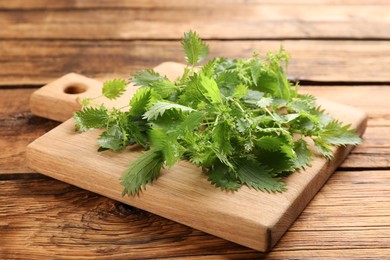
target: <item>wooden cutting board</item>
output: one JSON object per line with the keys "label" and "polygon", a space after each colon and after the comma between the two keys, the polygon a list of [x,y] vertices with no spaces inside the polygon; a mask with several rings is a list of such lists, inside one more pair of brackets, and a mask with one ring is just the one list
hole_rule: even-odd
{"label": "wooden cutting board", "polygon": [[[39,172],[65,182],[156,214],[242,245],[261,251],[267,251],[273,247],[351,150],[351,146],[340,148],[334,151],[334,160],[330,162],[322,158],[316,157],[309,168],[304,171],[294,173],[285,179],[288,190],[283,193],[269,193],[252,190],[244,186],[237,192],[224,192],[210,184],[200,169],[184,161],[168,170],[163,170],[162,176],[152,185],[148,185],[141,195],[136,197],[122,197],[122,187],[119,182],[119,178],[129,163],[140,154],[139,149],[129,149],[118,154],[110,151],[97,152],[98,145],[96,140],[101,131],[99,130],[82,133],[75,133],[73,118],[69,120],[39,138],[27,147],[27,159],[29,167]],[[100,95],[102,83],[76,74],[69,74],[38,90],[32,95],[30,105],[33,113],[53,120],[63,121],[71,117],[73,112],[81,108],[77,100],[80,97],[92,97]],[[346,123],[351,123],[361,135],[365,131],[367,117],[365,113],[358,109],[324,100],[320,100],[321,105],[334,117]],[[163,63],[155,69],[173,79],[182,72],[183,65],[175,63]],[[127,104],[130,96],[134,93],[136,87],[130,87],[123,98],[114,102],[107,102],[108,106],[121,106]]]}

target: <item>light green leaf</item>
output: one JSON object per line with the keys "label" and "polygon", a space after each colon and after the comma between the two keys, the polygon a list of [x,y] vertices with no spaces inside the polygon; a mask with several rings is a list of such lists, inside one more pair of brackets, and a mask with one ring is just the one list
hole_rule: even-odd
{"label": "light green leaf", "polygon": [[185,150],[177,141],[177,137],[175,133],[171,134],[171,135],[165,132],[161,129],[156,128],[152,128],[150,132],[149,131],[149,135],[151,142],[153,148],[159,150],[163,153],[163,157],[168,167],[170,167],[174,165],[180,158],[184,152]]}
{"label": "light green leaf", "polygon": [[296,155],[295,166],[298,169],[303,168],[307,166],[309,166],[309,164],[312,158],[312,154],[310,150],[306,141],[302,139],[300,139],[294,143],[294,150]]}
{"label": "light green leaf", "polygon": [[107,110],[103,105],[98,108],[92,107],[85,107],[81,110],[77,112],[74,113],[75,127],[77,132],[78,131],[86,131],[90,129],[93,129],[102,128],[106,125],[107,121],[109,118],[107,111]]}
{"label": "light green leaf", "polygon": [[300,115],[296,113],[292,113],[294,114],[288,114],[283,116],[284,121],[287,122],[287,123],[292,121],[298,118]]}
{"label": "light green leaf", "polygon": [[153,89],[149,88],[139,88],[136,92],[133,97],[130,101],[131,108],[129,112],[131,115],[138,116],[142,116],[150,106],[150,104],[154,102],[155,100],[154,93]]}
{"label": "light green leaf", "polygon": [[207,77],[213,77],[215,73],[215,62],[216,64],[215,60],[211,60],[209,61],[202,67],[201,72],[203,74]]}
{"label": "light green leaf", "polygon": [[277,70],[277,84],[278,88],[277,89],[278,93],[277,97],[287,100],[290,100],[291,98],[291,88],[286,76],[283,71],[281,67],[279,66]]}
{"label": "light green leaf", "polygon": [[257,102],[264,96],[264,92],[256,91],[258,90],[253,90],[249,89],[248,92],[248,94],[244,97],[243,98],[244,102],[252,103],[256,103]]}
{"label": "light green leaf", "polygon": [[194,65],[200,62],[207,57],[209,50],[207,44],[205,44],[195,32],[190,31],[186,33],[185,33],[183,38],[182,39],[182,44],[185,54],[186,61],[191,65]]}
{"label": "light green leaf", "polygon": [[109,80],[104,82],[102,92],[103,96],[104,96],[109,99],[115,99],[119,97],[124,93],[127,86],[127,84],[125,80],[121,79],[112,79],[114,80]]}
{"label": "light green leaf", "polygon": [[260,99],[256,104],[257,106],[261,108],[265,108],[271,105],[273,101],[274,100],[270,97],[264,97]]}
{"label": "light green leaf", "polygon": [[81,105],[82,103],[83,107],[85,107],[89,105],[90,105],[90,104],[92,100],[92,98],[85,98],[81,100]]}
{"label": "light green leaf", "polygon": [[219,151],[225,155],[228,155],[232,153],[233,149],[232,144],[231,146],[230,140],[231,130],[228,123],[225,121],[220,121],[214,128],[213,130],[212,139],[214,142]]}
{"label": "light green leaf", "polygon": [[250,63],[250,66],[251,76],[254,84],[257,86],[259,78],[261,75],[261,70],[262,66],[261,61],[257,59],[253,59]]}
{"label": "light green leaf", "polygon": [[318,152],[323,156],[330,160],[333,158],[333,154],[331,146],[325,141],[320,138],[316,138],[315,140],[314,138],[315,147],[316,147]]}
{"label": "light green leaf", "polygon": [[239,85],[238,84],[234,90],[233,96],[239,99],[243,98],[244,97],[248,94],[248,87],[246,85],[240,84]]}
{"label": "light green leaf", "polygon": [[187,82],[186,81],[186,86],[184,90],[181,94],[178,99],[178,103],[188,106],[196,108],[198,105],[208,101],[208,99],[202,93],[202,86],[200,83],[200,75],[198,74],[194,74],[196,75],[191,76]]}
{"label": "light green leaf", "polygon": [[215,80],[219,88],[221,93],[226,97],[234,95],[234,92],[237,85],[242,85],[240,79],[236,71],[226,70],[228,71],[224,71],[217,74]]}
{"label": "light green leaf", "polygon": [[217,104],[222,104],[222,99],[220,91],[214,79],[213,78],[209,78],[204,75],[201,74],[200,77],[200,84],[202,85],[203,89],[203,93],[210,101],[211,102]]}
{"label": "light green leaf", "polygon": [[361,143],[361,139],[356,133],[356,131],[352,130],[349,129],[350,125],[343,126],[338,122],[334,120],[324,127],[322,131],[320,131],[319,135],[322,140],[330,144],[335,145],[348,145],[346,144],[356,145]]}
{"label": "light green leaf", "polygon": [[185,111],[190,112],[194,110],[192,108],[173,103],[164,102],[162,101],[158,101],[151,106],[149,110],[144,113],[143,117],[149,121],[157,119],[159,116],[163,115],[166,111],[174,109],[178,111],[182,111],[183,112]]}
{"label": "light green leaf", "polygon": [[178,127],[181,130],[179,131],[187,132],[191,132],[195,130],[193,129],[198,129],[200,125],[203,121],[205,117],[205,114],[199,111],[194,111],[190,113]]}
{"label": "light green leaf", "polygon": [[255,141],[255,145],[267,151],[275,151],[279,150],[283,143],[280,138],[280,137],[267,136],[263,136]]}
{"label": "light green leaf", "polygon": [[151,84],[151,86],[154,90],[157,93],[163,98],[167,98],[178,90],[178,88],[175,84],[170,81],[166,79],[162,80],[156,81]]}
{"label": "light green leaf", "polygon": [[131,82],[135,84],[135,86],[139,86],[144,87],[150,86],[155,82],[164,80],[165,78],[155,71],[151,69],[147,69],[149,70],[142,70],[132,74]]}

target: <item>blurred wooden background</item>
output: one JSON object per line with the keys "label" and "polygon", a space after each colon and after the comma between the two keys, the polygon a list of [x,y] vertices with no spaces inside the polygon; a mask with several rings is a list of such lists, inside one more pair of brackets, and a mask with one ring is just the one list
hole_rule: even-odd
{"label": "blurred wooden background", "polygon": [[[0,259],[42,259],[46,258],[83,259],[156,259],[160,258],[181,259],[311,259],[315,258],[334,259],[364,258],[383,259],[390,257],[390,2],[386,0],[262,0],[191,1],[155,0],[99,0],[0,0]],[[184,62],[179,40],[183,32],[194,29],[210,44],[211,56],[248,57],[255,51],[277,50],[282,43],[292,57],[288,73],[290,78],[301,82],[303,90],[336,101],[360,107],[368,113],[369,121],[363,144],[357,147],[309,205],[271,253],[263,254],[237,245],[171,221],[32,172],[25,164],[24,153],[26,145],[59,123],[31,115],[28,103],[29,95],[39,87],[69,72],[76,72],[94,78],[103,79],[115,76],[125,77],[139,69],[154,67],[165,60]]]}

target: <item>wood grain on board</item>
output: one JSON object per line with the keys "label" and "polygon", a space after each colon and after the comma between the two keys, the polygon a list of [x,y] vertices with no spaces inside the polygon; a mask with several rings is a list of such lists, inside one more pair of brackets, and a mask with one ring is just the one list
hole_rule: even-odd
{"label": "wood grain on board", "polygon": [[[81,41],[39,40],[35,41],[25,40],[1,40],[0,45],[0,87],[14,85],[43,85],[70,72],[75,72],[96,79],[119,77],[129,78],[129,74],[141,69],[152,68],[163,62],[168,61],[184,62],[183,52],[179,41]],[[293,80],[322,82],[332,82],[336,84],[370,82],[374,85],[379,82],[390,82],[390,64],[387,59],[390,55],[390,41],[290,41],[254,41],[207,41],[210,46],[210,57],[219,56],[225,56],[233,58],[244,57],[250,57],[255,50],[264,55],[267,51],[278,51],[281,43],[291,56],[287,75]]]}

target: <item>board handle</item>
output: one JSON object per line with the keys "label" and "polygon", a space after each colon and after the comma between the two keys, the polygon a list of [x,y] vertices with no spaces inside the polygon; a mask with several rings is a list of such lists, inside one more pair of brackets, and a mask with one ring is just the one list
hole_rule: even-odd
{"label": "board handle", "polygon": [[42,87],[33,93],[30,98],[30,106],[31,112],[35,115],[61,122],[65,121],[73,116],[73,113],[81,109],[82,105],[81,100],[88,97],[96,97],[101,95],[102,83],[99,81],[74,73],[70,73]]}
{"label": "board handle", "polygon": [[[102,83],[103,82],[74,73],[70,73],[44,86],[33,93],[30,98],[30,106],[31,112],[35,115],[61,122],[63,122],[72,117],[74,113],[82,108],[81,100],[85,98],[96,98],[93,103],[103,104],[108,108],[116,107],[118,108],[127,106],[131,97],[132,97],[137,89],[134,85],[128,87],[123,95],[117,99],[113,100],[109,100],[102,97],[98,98],[102,93]],[[153,69],[161,75],[164,75],[173,80],[180,76],[186,65],[174,62],[164,62]]]}

